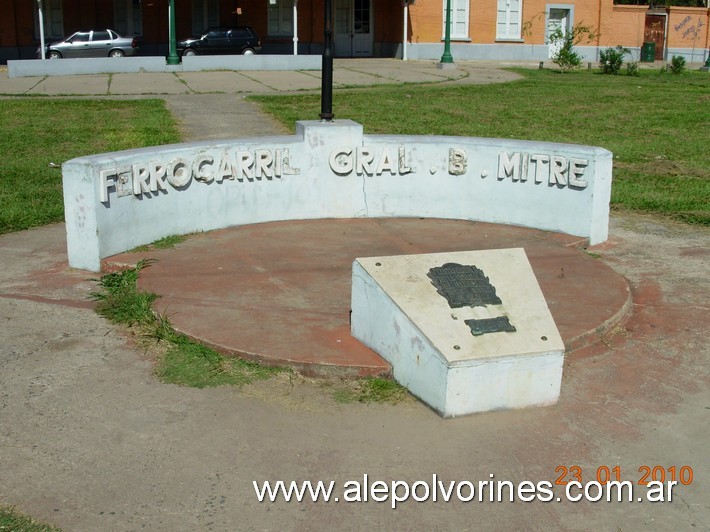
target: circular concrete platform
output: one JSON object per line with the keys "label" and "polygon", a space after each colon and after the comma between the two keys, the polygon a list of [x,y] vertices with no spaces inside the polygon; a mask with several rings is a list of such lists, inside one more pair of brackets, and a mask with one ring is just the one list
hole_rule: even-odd
{"label": "circular concrete platform", "polygon": [[630,310],[630,291],[624,278],[583,250],[584,239],[532,229],[458,220],[392,218],[388,219],[337,219],[277,222],[237,227],[192,236],[172,249],[118,255],[105,260],[105,269],[134,264],[144,257],[158,260],[141,272],[140,287],[159,294],[155,311],[168,316],[175,329],[220,351],[271,364],[289,365],[307,374],[375,375],[389,372],[390,366],[384,359],[349,335],[349,317],[352,261],[358,257],[524,247],[568,352],[597,341],[602,334],[625,319]]}

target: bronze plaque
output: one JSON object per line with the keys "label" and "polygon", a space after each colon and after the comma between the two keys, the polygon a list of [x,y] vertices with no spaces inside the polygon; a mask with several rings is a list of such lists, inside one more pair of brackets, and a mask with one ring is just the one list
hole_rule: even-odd
{"label": "bronze plaque", "polygon": [[500,317],[481,319],[473,319],[465,320],[466,325],[470,326],[471,333],[475,336],[479,336],[484,334],[500,332],[516,332],[515,327],[510,322],[508,316],[498,316]]}
{"label": "bronze plaque", "polygon": [[463,265],[456,263],[447,263],[442,266],[431,268],[427,274],[439,294],[448,300],[449,307],[454,308],[471,307],[493,305],[500,305],[501,301],[496,294],[496,290],[482,270],[473,265]]}

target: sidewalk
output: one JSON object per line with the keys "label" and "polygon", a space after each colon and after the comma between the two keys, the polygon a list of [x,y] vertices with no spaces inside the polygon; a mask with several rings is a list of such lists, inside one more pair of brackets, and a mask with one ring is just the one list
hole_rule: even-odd
{"label": "sidewalk", "polygon": [[[88,96],[169,95],[216,93],[237,94],[259,94],[298,91],[321,90],[321,71],[216,71],[173,73],[102,74],[69,76],[8,78],[7,69],[3,68],[0,72],[0,95]],[[393,59],[349,59],[334,61],[334,89],[349,87],[407,83],[439,83],[449,81],[464,83],[485,83],[509,81],[518,78],[515,74],[500,69],[501,63],[485,62],[460,62],[455,70],[440,70],[434,61],[404,61]],[[532,66],[531,62],[511,63],[506,64]]]}
{"label": "sidewalk", "polygon": [[[709,301],[710,230],[646,216],[613,214],[608,242],[585,253],[563,238],[515,228],[458,222],[364,220],[319,226],[316,221],[229,229],[195,237],[161,255],[161,262],[145,270],[157,291],[170,288],[161,304],[191,324],[190,313],[202,314],[217,333],[228,329],[245,332],[267,343],[274,327],[290,332],[287,321],[263,322],[281,297],[293,308],[306,306],[311,293],[292,284],[313,279],[296,259],[309,258],[328,298],[342,298],[348,255],[377,247],[377,253],[429,246],[450,246],[457,232],[466,231],[472,246],[525,246],[548,289],[560,325],[573,340],[592,312],[615,317],[628,285],[631,298],[626,322],[603,320],[605,334],[566,354],[561,395],[558,405],[443,420],[414,399],[397,405],[336,403],[321,380],[283,378],[238,388],[195,389],[163,384],[153,376],[153,361],[124,334],[94,313],[88,297],[97,275],[67,268],[64,224],[0,236],[0,474],[0,502],[70,531],[295,530],[637,530],[650,526],[658,530],[703,530],[710,521],[710,461],[708,457],[710,393]],[[667,479],[685,465],[694,469],[693,483],[675,486],[671,503],[565,502],[406,502],[395,511],[381,502],[257,503],[252,481],[333,480],[340,485],[350,479],[431,481],[433,473],[443,481],[568,481],[575,465],[585,483],[605,470],[618,467],[622,479],[638,483],[645,467],[662,469]],[[222,92],[150,93],[164,98],[184,127],[186,140],[284,132],[229,87],[236,73],[213,73]],[[141,97],[169,82],[138,74],[119,97]],[[235,300],[241,309],[222,308],[219,298],[247,296],[262,287],[261,300]],[[485,75],[504,76],[473,65],[461,82],[479,82]],[[81,77],[61,90],[77,95],[87,81]],[[371,61],[359,66],[387,74],[388,64]],[[322,310],[325,320],[342,311],[343,301]],[[297,347],[318,345],[317,339],[300,336]],[[419,66],[412,63],[406,75],[419,75]],[[215,271],[225,265],[241,277]],[[216,114],[229,110],[229,119],[215,120]],[[0,71],[0,93],[7,95],[5,82]],[[211,299],[193,299],[208,290]]]}

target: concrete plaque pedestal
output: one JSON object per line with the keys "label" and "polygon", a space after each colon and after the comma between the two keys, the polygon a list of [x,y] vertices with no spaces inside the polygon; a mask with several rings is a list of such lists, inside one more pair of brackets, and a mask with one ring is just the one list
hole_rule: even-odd
{"label": "concrete plaque pedestal", "polygon": [[[557,402],[560,390],[564,353],[564,346],[523,248],[367,258],[357,258],[353,265],[351,334],[393,365],[394,378],[445,418],[492,410],[551,405]],[[433,269],[448,264],[478,268],[488,279],[501,303],[453,308],[445,296],[439,293],[430,276]],[[494,323],[491,318],[507,318],[515,332],[479,332],[477,325]],[[466,280],[453,280],[451,286],[466,289]]]}

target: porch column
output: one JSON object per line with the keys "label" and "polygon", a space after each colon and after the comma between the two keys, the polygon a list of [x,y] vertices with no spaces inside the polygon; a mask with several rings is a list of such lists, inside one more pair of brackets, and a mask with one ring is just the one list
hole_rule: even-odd
{"label": "porch column", "polygon": [[293,0],[293,30],[294,34],[293,39],[293,55],[298,55],[298,17],[297,0]]}
{"label": "porch column", "polygon": [[405,0],[403,6],[404,4],[403,11],[403,48],[402,57],[403,61],[407,61],[407,48],[408,26],[408,10],[409,0]]}
{"label": "porch column", "polygon": [[42,0],[37,0],[38,8],[39,23],[40,37],[41,44],[40,51],[41,58],[42,60],[46,59],[45,40],[44,20],[43,15],[43,9]]}

